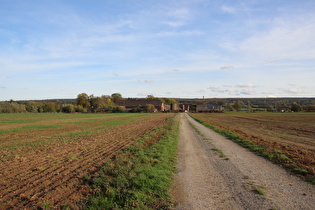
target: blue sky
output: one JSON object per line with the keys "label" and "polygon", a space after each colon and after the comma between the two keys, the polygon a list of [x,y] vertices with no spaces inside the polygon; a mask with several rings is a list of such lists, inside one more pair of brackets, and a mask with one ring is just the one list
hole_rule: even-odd
{"label": "blue sky", "polygon": [[183,0],[47,0],[0,0],[0,100],[50,99],[55,98],[74,98],[81,92],[98,96],[119,92],[125,97],[145,97],[150,94],[159,97],[185,97],[189,98],[202,97],[315,97],[315,1],[311,0]]}

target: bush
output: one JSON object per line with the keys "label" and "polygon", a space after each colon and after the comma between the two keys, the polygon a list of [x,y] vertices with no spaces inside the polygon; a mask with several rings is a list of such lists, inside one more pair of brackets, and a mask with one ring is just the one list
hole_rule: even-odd
{"label": "bush", "polygon": [[124,106],[118,106],[114,108],[113,107],[113,112],[121,113],[125,112],[125,110]]}
{"label": "bush", "polygon": [[87,113],[87,108],[85,108],[81,105],[77,105],[79,106],[75,106],[75,110],[76,112]]}
{"label": "bush", "polygon": [[25,106],[26,106],[26,111],[34,113],[38,112],[38,111],[40,104],[39,104],[36,102],[28,101],[30,102],[27,102]]}
{"label": "bush", "polygon": [[19,113],[26,112],[26,109],[24,104],[20,104],[16,102],[1,102],[0,105],[0,113]]}
{"label": "bush", "polygon": [[72,113],[76,111],[75,106],[73,105],[67,105],[63,107],[62,108],[62,112],[68,113]]}
{"label": "bush", "polygon": [[315,112],[315,105],[305,105],[304,107],[303,105],[303,110],[307,112]]}
{"label": "bush", "polygon": [[291,111],[296,112],[302,111],[302,109],[300,105],[296,103],[293,103],[291,106]]}
{"label": "bush", "polygon": [[43,112],[56,112],[57,111],[56,108],[56,104],[52,102],[47,102],[49,103],[45,103],[43,107]]}
{"label": "bush", "polygon": [[146,104],[145,108],[144,106],[144,111],[147,112],[151,113],[156,111],[156,109],[154,105],[152,104]]}

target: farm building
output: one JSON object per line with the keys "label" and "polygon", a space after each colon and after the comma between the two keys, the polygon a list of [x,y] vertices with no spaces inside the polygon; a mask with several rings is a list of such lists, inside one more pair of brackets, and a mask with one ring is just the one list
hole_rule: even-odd
{"label": "farm building", "polygon": [[163,112],[168,110],[165,110],[165,104],[163,103],[158,99],[129,99],[127,100],[120,100],[115,103],[115,104],[119,106],[123,106],[124,107],[126,112],[129,112],[135,110],[139,108],[148,105],[146,104],[151,104],[155,106],[156,111]]}
{"label": "farm building", "polygon": [[190,106],[192,105],[188,104],[180,104],[179,106],[179,110],[182,112],[190,112]]}
{"label": "farm building", "polygon": [[201,104],[197,104],[196,107],[196,112],[222,112],[223,109],[221,105],[209,103],[199,103]]}

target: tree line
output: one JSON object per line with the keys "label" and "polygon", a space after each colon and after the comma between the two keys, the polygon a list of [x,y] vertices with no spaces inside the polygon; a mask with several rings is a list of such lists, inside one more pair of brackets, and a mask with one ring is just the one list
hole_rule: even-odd
{"label": "tree line", "polygon": [[177,99],[178,102],[182,104],[190,104],[192,105],[200,103],[208,103],[220,105],[224,108],[225,111],[246,111],[253,112],[257,111],[280,112],[285,112],[292,111],[296,112],[300,111],[309,112],[315,112],[315,98],[205,98],[201,99]]}
{"label": "tree line", "polygon": [[64,103],[58,102],[52,102],[30,101],[22,101],[18,102],[12,100],[4,102],[0,102],[0,113],[21,113],[26,112],[35,113],[58,112],[70,113],[79,112],[83,113],[90,112],[106,112],[111,111],[116,112],[120,112],[124,111],[121,107],[117,107],[115,104],[116,101],[122,99],[122,95],[118,93],[115,93],[110,96],[105,96],[97,97],[93,95],[89,95],[85,93],[80,93],[77,97],[73,102]]}
{"label": "tree line", "polygon": [[[124,107],[114,104],[119,100],[125,100],[120,93],[114,93],[110,95],[94,96],[93,94],[89,95],[85,93],[80,93],[75,100],[71,100],[67,99],[63,100],[56,100],[59,102],[52,102],[55,100],[31,101],[17,101],[9,100],[11,101],[0,102],[0,113],[23,113],[27,112],[34,113],[62,112],[67,113],[76,113],[74,112],[86,113],[88,112],[93,113],[100,112],[98,113],[111,112],[125,112]],[[152,112],[156,109],[149,104],[144,107],[139,108],[134,112]],[[176,100],[168,98],[159,98],[160,101],[166,104],[177,103]],[[152,95],[148,95],[147,98],[150,99],[156,98]]]}
{"label": "tree line", "polygon": [[254,108],[258,106],[253,105],[249,100],[247,103],[245,103],[241,101],[235,101],[234,103],[230,103],[226,104],[226,110],[231,111],[238,111],[245,110],[250,112],[259,111],[278,112],[283,112],[287,111],[298,112],[302,111],[309,112],[315,112],[315,105],[305,105],[301,106],[301,105],[295,102],[294,102],[289,105],[281,103],[275,103],[273,107],[273,105],[266,105],[266,107],[262,108]]}

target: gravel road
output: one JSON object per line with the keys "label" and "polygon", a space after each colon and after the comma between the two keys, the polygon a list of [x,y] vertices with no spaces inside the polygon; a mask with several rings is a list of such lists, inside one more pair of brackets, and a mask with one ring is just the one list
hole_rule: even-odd
{"label": "gravel road", "polygon": [[[233,142],[218,134],[195,121],[186,114],[180,114],[180,137],[178,149],[178,157],[177,170],[172,191],[173,198],[175,202],[175,209],[315,209],[315,187],[289,174],[283,169],[241,147]],[[261,193],[257,193],[257,189],[261,189]]]}

